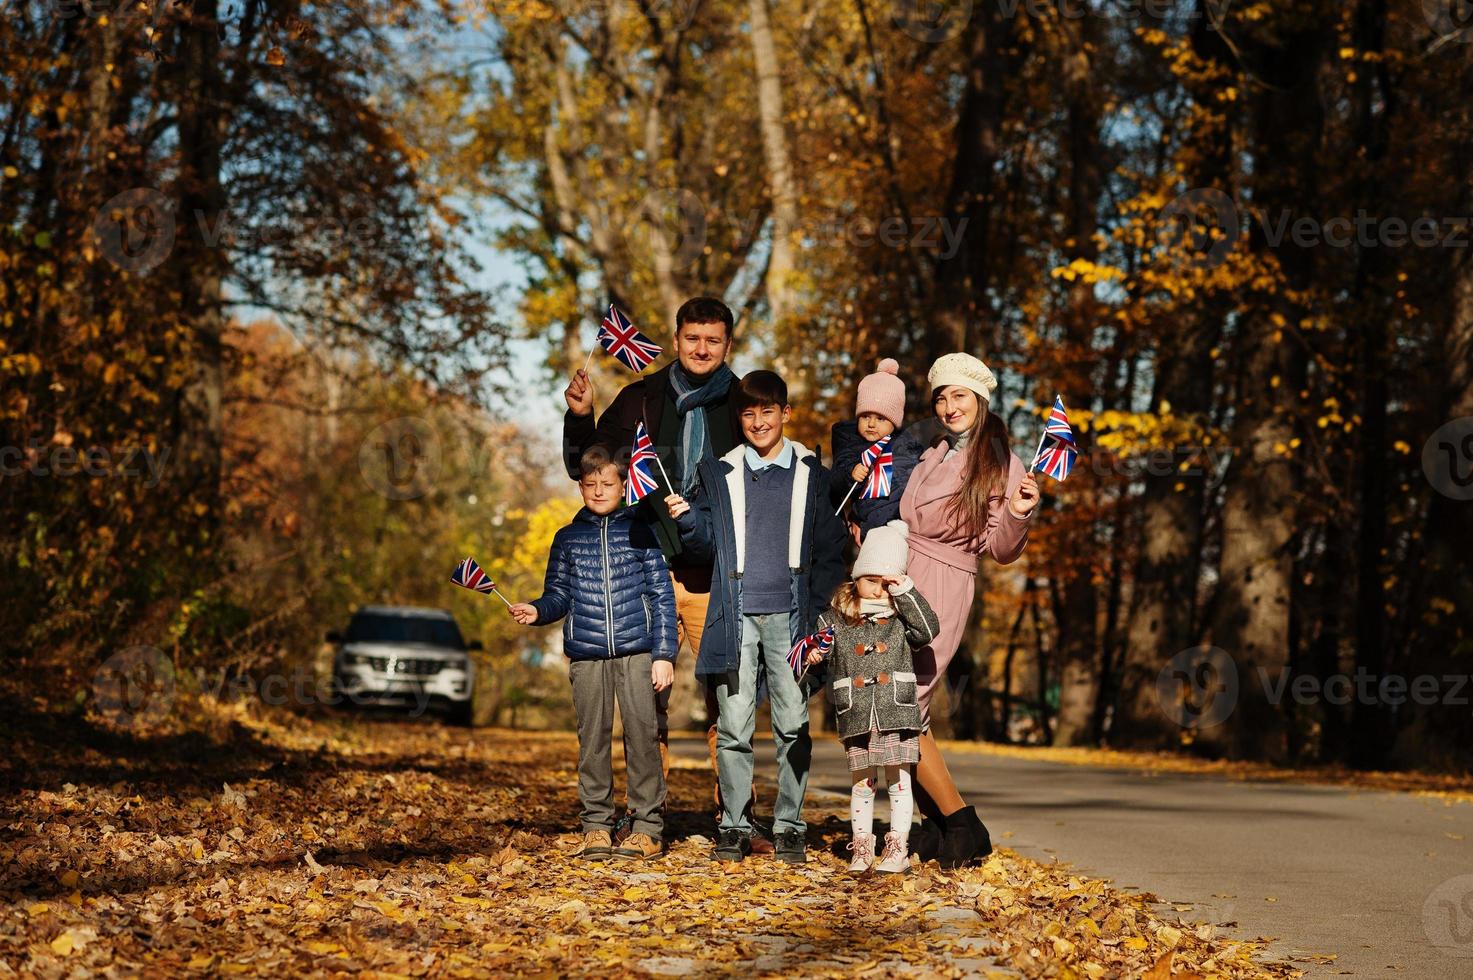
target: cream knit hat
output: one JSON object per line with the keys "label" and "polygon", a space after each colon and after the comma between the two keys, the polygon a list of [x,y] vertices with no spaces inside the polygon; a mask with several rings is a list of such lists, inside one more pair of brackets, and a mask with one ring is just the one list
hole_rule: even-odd
{"label": "cream knit hat", "polygon": [[851,571],[850,579],[857,579],[866,575],[887,576],[902,576],[906,574],[908,555],[908,527],[904,521],[897,519],[870,530],[865,536]]}
{"label": "cream knit hat", "polygon": [[942,356],[934,362],[928,373],[928,382],[932,390],[952,385],[959,386],[973,391],[990,407],[991,396],[997,385],[997,380],[988,367],[979,359],[967,353],[957,352]]}

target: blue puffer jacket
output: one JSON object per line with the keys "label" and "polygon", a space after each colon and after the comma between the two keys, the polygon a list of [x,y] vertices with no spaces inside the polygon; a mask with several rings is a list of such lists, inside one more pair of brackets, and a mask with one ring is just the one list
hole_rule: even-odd
{"label": "blue puffer jacket", "polygon": [[563,618],[564,653],[572,660],[587,660],[650,652],[654,658],[675,661],[677,650],[676,614],[672,578],[657,539],[649,525],[636,518],[633,508],[624,507],[602,518],[583,507],[572,522],[554,535],[547,566],[543,596],[531,603],[538,612],[537,625],[547,625]]}

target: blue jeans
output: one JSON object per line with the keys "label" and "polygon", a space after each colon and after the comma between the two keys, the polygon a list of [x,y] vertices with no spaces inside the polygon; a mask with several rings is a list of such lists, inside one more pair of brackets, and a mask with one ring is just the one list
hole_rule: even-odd
{"label": "blue jeans", "polygon": [[739,670],[716,676],[716,694],[719,706],[717,725],[717,762],[723,809],[720,829],[751,832],[746,815],[752,791],[754,737],[759,672],[765,674],[771,707],[771,723],[778,769],[778,794],[774,809],[774,832],[807,831],[801,813],[811,759],[811,741],[807,703],[786,660],[791,644],[788,613],[743,615]]}

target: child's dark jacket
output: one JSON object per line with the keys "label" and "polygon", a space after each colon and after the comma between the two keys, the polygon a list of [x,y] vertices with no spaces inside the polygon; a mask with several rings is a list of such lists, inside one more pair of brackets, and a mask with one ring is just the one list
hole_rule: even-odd
{"label": "child's dark jacket", "polygon": [[531,603],[538,611],[537,625],[547,625],[565,617],[563,628],[564,653],[572,660],[604,659],[649,651],[654,658],[675,661],[677,650],[676,616],[672,579],[655,534],[632,508],[625,507],[601,517],[584,508],[554,536],[547,566],[543,595]]}
{"label": "child's dark jacket", "polygon": [[[891,492],[885,498],[860,499],[861,487],[850,496],[853,517],[859,524],[863,533],[899,517],[900,499],[911,474],[926,447],[917,436],[914,425],[894,433],[890,445],[893,461]],[[853,486],[852,471],[864,452],[873,443],[861,436],[855,419],[834,423],[831,432],[833,467],[831,473],[831,499],[835,508]]]}
{"label": "child's dark jacket", "polygon": [[[695,671],[699,676],[734,672],[739,668],[742,626],[741,576],[745,557],[746,516],[745,503],[745,444],[719,458],[705,460],[699,467],[699,485],[689,502],[691,509],[678,519],[682,541],[694,558],[708,557],[713,560],[712,591]],[[788,543],[791,599],[790,630],[792,643],[811,632],[818,611],[827,607],[835,589],[845,576],[843,553],[846,540],[845,528],[828,502],[829,474],[810,450],[793,441],[795,454],[792,504],[786,536]]]}
{"label": "child's dark jacket", "polygon": [[872,731],[920,731],[922,723],[917,698],[917,683],[912,652],[929,644],[939,631],[939,620],[931,607],[906,576],[898,592],[892,593],[895,615],[865,615],[863,625],[849,625],[832,607],[819,617],[817,628],[835,627],[835,642],[827,658],[830,694],[835,706],[837,730],[841,738],[860,736]]}

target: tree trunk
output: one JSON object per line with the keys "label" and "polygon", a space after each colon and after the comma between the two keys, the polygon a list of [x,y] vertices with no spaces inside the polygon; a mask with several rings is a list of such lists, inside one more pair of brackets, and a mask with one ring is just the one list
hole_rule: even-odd
{"label": "tree trunk", "polygon": [[773,204],[771,248],[766,277],[766,292],[773,326],[779,330],[786,324],[794,308],[795,239],[798,227],[798,189],[789,154],[780,68],[766,0],[749,0],[750,37],[756,69],[758,108],[768,185]]}
{"label": "tree trunk", "polygon": [[181,449],[177,457],[193,484],[196,496],[217,517],[220,499],[223,371],[223,283],[226,257],[220,248],[210,247],[197,232],[197,228],[217,228],[224,205],[221,171],[225,120],[218,98],[223,86],[216,0],[199,0],[184,15],[180,23],[180,50],[176,80],[179,109],[179,226],[172,266],[177,271],[183,311],[195,344],[195,371],[180,394]]}
{"label": "tree trunk", "polygon": [[[1112,740],[1121,744],[1140,744],[1163,747],[1179,742],[1181,730],[1158,702],[1157,677],[1169,660],[1197,640],[1191,633],[1196,598],[1203,509],[1208,473],[1204,470],[1200,477],[1184,479],[1175,474],[1147,476],[1140,508],[1143,515],[1118,688],[1119,699],[1111,730]],[[1170,343],[1157,343],[1156,380],[1150,408],[1155,411],[1165,401],[1174,413],[1185,417],[1204,416],[1211,405],[1214,365],[1211,350],[1219,338],[1225,313],[1222,302],[1203,302],[1188,310],[1183,324],[1173,330]],[[1231,187],[1231,120],[1223,117],[1204,125],[1200,169],[1186,177],[1190,187]],[[1199,2],[1192,31],[1193,50],[1208,63],[1222,65],[1232,58]]]}
{"label": "tree trunk", "polygon": [[[1285,240],[1273,251],[1284,277],[1273,297],[1242,319],[1241,341],[1249,351],[1238,388],[1232,436],[1234,458],[1224,496],[1219,584],[1211,639],[1237,663],[1238,705],[1223,724],[1204,731],[1200,740],[1208,748],[1237,757],[1288,759],[1293,698],[1280,695],[1290,666],[1291,548],[1296,531],[1296,470],[1301,464],[1292,448],[1306,361],[1305,346],[1292,334],[1307,313],[1293,296],[1311,292],[1316,281],[1315,249]],[[1285,213],[1323,198],[1317,164],[1325,113],[1316,84],[1317,73],[1332,36],[1327,19],[1296,26],[1281,45],[1260,54],[1276,75],[1253,96],[1252,199],[1270,213]],[[1266,253],[1267,243],[1255,239],[1255,247]]]}
{"label": "tree trunk", "polygon": [[[1360,249],[1353,292],[1360,336],[1361,428],[1358,448],[1360,532],[1357,539],[1356,666],[1375,677],[1382,677],[1392,665],[1386,632],[1387,614],[1383,566],[1387,527],[1387,405],[1389,393],[1387,366],[1391,361],[1386,320],[1392,315],[1378,287],[1378,273],[1384,262],[1384,249]],[[1391,90],[1384,62],[1378,61],[1358,74],[1356,136],[1364,171],[1357,183],[1359,205],[1370,213],[1382,213],[1378,174],[1387,152],[1387,117],[1396,113],[1396,93]],[[1378,700],[1356,699],[1351,726],[1351,764],[1364,768],[1382,767],[1393,741],[1392,716]],[[1386,15],[1385,0],[1364,0],[1356,10],[1356,47],[1379,57],[1383,52]]]}
{"label": "tree trunk", "polygon": [[[1053,739],[1055,744],[1071,746],[1094,740],[1094,719],[1103,658],[1098,625],[1100,596],[1095,581],[1094,560],[1100,549],[1086,546],[1080,559],[1058,565],[1067,577],[1062,587],[1062,607],[1056,615],[1056,645],[1060,658],[1060,699]],[[1064,81],[1068,94],[1067,104],[1070,171],[1069,180],[1070,247],[1075,255],[1090,262],[1098,257],[1095,235],[1102,174],[1098,93],[1089,64],[1100,19],[1091,16],[1078,26],[1072,49],[1064,58]],[[1080,280],[1070,289],[1065,320],[1069,349],[1076,360],[1065,380],[1067,404],[1104,407],[1091,394],[1094,389],[1092,347],[1100,318],[1093,286]],[[1098,495],[1097,483],[1088,483],[1083,492]]]}
{"label": "tree trunk", "polygon": [[952,174],[941,216],[962,230],[959,246],[951,256],[938,259],[935,277],[936,309],[933,328],[927,332],[931,359],[951,351],[976,351],[981,334],[978,325],[990,319],[986,301],[990,270],[990,228],[999,205],[994,195],[995,171],[1001,150],[1003,124],[1008,110],[1007,81],[1022,56],[1023,42],[1014,36],[1014,19],[998,4],[984,3],[971,14],[962,39],[967,55],[960,111],[954,131],[958,142]]}

